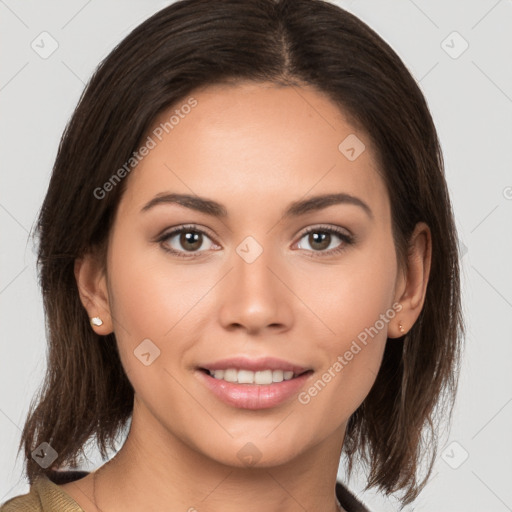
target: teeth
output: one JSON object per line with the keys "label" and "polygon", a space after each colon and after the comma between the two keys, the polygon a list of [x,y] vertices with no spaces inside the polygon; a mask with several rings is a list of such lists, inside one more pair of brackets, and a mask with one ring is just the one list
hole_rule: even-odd
{"label": "teeth", "polygon": [[223,379],[229,382],[237,382],[238,377],[237,375],[238,373],[236,369],[226,369],[228,370],[224,370],[224,374]]}
{"label": "teeth", "polygon": [[248,370],[239,370],[232,368],[221,370],[213,370],[209,371],[214,378],[224,380],[228,382],[243,384],[249,384],[268,385],[274,383],[278,383],[284,380],[291,380],[294,376],[293,371],[273,370],[252,371]]}
{"label": "teeth", "polygon": [[263,384],[261,385],[267,384],[267,385],[272,383],[273,381],[273,372],[270,370],[267,370],[263,371],[259,371],[255,372],[254,377],[254,383],[257,384]]}
{"label": "teeth", "polygon": [[273,370],[272,375],[272,381],[275,382],[280,382],[284,380],[284,372],[281,370]]}
{"label": "teeth", "polygon": [[238,373],[238,383],[245,384],[250,384],[254,383],[254,381],[255,373],[251,371],[245,370],[239,370]]}

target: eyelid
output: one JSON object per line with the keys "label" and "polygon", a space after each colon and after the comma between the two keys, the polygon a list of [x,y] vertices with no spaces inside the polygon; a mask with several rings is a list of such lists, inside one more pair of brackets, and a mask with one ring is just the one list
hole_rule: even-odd
{"label": "eyelid", "polygon": [[189,224],[179,224],[175,226],[165,228],[162,232],[155,237],[154,241],[160,241],[169,237],[177,234],[183,231],[193,231],[201,233],[209,237],[212,241],[215,239],[215,235],[207,228],[204,227],[197,224],[187,223]]}
{"label": "eyelid", "polygon": [[308,234],[315,231],[323,231],[332,232],[339,235],[343,235],[352,238],[353,236],[350,231],[345,228],[338,226],[326,224],[316,224],[305,228],[300,232],[299,239]]}

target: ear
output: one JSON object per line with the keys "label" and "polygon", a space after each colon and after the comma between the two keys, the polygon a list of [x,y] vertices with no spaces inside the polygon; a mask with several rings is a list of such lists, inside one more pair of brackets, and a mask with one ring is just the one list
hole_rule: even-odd
{"label": "ear", "polygon": [[106,276],[101,264],[96,254],[91,252],[75,260],[74,271],[81,301],[88,314],[89,318],[99,317],[103,323],[100,325],[90,325],[97,334],[104,335],[110,334],[113,330],[109,300],[108,290]]}
{"label": "ear", "polygon": [[[388,338],[398,338],[404,336],[411,328],[416,321],[420,314],[424,303],[431,265],[432,250],[431,233],[428,225],[423,222],[418,222],[410,238],[409,248],[407,258],[407,267],[401,277],[397,286],[395,294],[395,302],[399,302],[403,308],[397,313],[393,323],[389,325],[388,334]],[[399,328],[400,323],[403,328],[403,333]]]}

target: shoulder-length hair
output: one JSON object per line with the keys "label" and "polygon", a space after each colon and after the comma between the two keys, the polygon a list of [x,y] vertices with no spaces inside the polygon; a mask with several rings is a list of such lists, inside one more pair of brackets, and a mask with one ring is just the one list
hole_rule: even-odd
{"label": "shoulder-length hair", "polygon": [[[424,221],[431,229],[433,250],[431,268],[422,314],[406,335],[397,340],[388,338],[380,371],[366,399],[349,419],[343,448],[350,476],[356,458],[369,467],[367,489],[376,486],[387,495],[404,489],[403,505],[412,502],[428,481],[436,454],[438,407],[449,406],[450,421],[457,387],[461,339],[464,329],[461,308],[457,235],[444,172],[443,158],[435,127],[425,100],[415,80],[392,48],[361,20],[337,6],[318,0],[180,0],[153,15],[122,40],[99,66],[87,86],[62,136],[47,193],[35,228],[39,238],[38,267],[44,302],[48,343],[48,365],[44,381],[30,407],[18,451],[24,447],[27,476],[31,484],[38,475],[63,466],[76,467],[85,443],[93,437],[103,458],[132,415],[134,391],[121,365],[114,334],[99,336],[91,329],[85,308],[81,305],[74,273],[74,260],[95,248],[104,257],[109,231],[127,180],[123,180],[104,194],[97,191],[133,156],[158,114],[186,99],[198,87],[230,82],[269,82],[291,87],[312,86],[329,98],[354,123],[368,134],[377,152],[379,170],[385,182],[391,204],[393,237],[400,265],[407,265],[408,241],[417,222]],[[30,454],[45,441],[59,454],[53,467],[41,468]],[[427,476],[419,483],[420,461],[429,452]]]}

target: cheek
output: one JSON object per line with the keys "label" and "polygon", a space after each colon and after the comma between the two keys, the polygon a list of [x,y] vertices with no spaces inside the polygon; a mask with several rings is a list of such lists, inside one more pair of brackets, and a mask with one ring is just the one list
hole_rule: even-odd
{"label": "cheek", "polygon": [[128,242],[114,239],[109,263],[111,271],[109,271],[111,291],[114,298],[112,308],[115,323],[119,325],[121,334],[129,333],[133,337],[147,337],[161,340],[168,337],[178,324],[189,321],[189,314],[198,303],[201,299],[215,283],[214,276],[197,267],[177,263],[165,254],[163,250],[155,246],[145,247],[138,241]]}
{"label": "cheek", "polygon": [[389,236],[371,236],[363,248],[349,252],[338,267],[325,267],[315,274],[315,287],[310,286],[305,289],[308,299],[330,330],[334,331],[333,338],[340,340],[336,348],[341,351],[345,344],[358,337],[364,338],[364,332],[376,325],[381,338],[386,339],[388,322],[378,321],[385,315],[388,321],[396,314],[392,308],[397,274],[396,261],[394,254],[394,246]]}
{"label": "cheek", "polygon": [[[362,402],[370,390],[378,373],[387,339],[388,326],[398,312],[393,306],[394,288],[396,276],[396,264],[393,244],[383,237],[370,247],[355,254],[340,268],[336,278],[332,278],[332,270],[324,279],[316,280],[316,290],[322,291],[322,296],[316,303],[317,310],[322,319],[334,333],[324,338],[320,348],[328,355],[324,366],[318,373],[316,379],[299,400],[304,405],[325,410],[325,415],[333,404],[340,418],[348,418]],[[309,296],[313,304],[315,295],[310,289]]]}
{"label": "cheek", "polygon": [[[205,308],[209,307],[208,295],[214,287],[219,278],[208,265],[193,265],[177,262],[156,246],[149,246],[125,233],[123,237],[120,230],[117,238],[113,239],[109,256],[109,290],[113,298],[111,308],[118,347],[123,367],[138,394],[147,398],[172,394],[179,401],[183,391],[172,377],[183,371],[183,360],[194,347],[211,316]],[[143,354],[149,354],[150,365],[145,366]]]}
{"label": "cheek", "polygon": [[138,396],[144,398],[145,406],[151,406],[155,415],[162,397],[173,396],[173,403],[180,403],[187,397],[182,397],[183,391],[174,377],[183,355],[194,342],[187,334],[191,320],[200,308],[193,308],[207,291],[207,284],[200,285],[200,280],[192,281],[183,266],[176,265],[166,262],[165,255],[126,243],[112,243],[109,277],[110,289],[113,298],[111,308],[118,348],[123,367]]}
{"label": "cheek", "polygon": [[335,341],[324,341],[320,348],[327,356],[325,365],[317,371],[315,377],[298,397],[298,401],[308,412],[305,417],[311,429],[320,428],[331,429],[348,419],[362,403],[370,391],[378,374],[387,340],[387,327],[385,309],[382,308],[383,300],[366,301],[365,307],[360,310],[347,307],[338,317],[336,328],[337,335]]}

